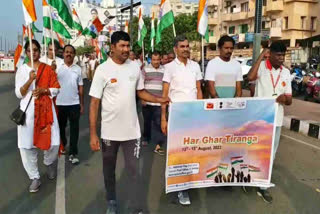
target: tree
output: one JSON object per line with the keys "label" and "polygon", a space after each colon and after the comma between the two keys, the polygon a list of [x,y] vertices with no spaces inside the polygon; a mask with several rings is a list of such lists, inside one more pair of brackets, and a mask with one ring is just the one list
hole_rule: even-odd
{"label": "tree", "polygon": [[95,51],[95,47],[93,46],[81,46],[76,49],[76,54],[77,56],[81,56],[85,54],[90,54],[94,52]]}
{"label": "tree", "polygon": [[[176,35],[185,34],[189,41],[201,41],[201,38],[197,31],[197,13],[192,14],[194,15],[181,14],[175,17],[175,25]],[[161,42],[155,46],[155,50],[163,53],[167,53],[173,50],[173,45],[174,39],[173,28],[174,27],[170,26],[163,31],[161,35]],[[133,18],[132,28],[133,32],[132,33],[132,42],[133,40],[132,47],[135,53],[141,52],[141,48],[137,45],[138,31],[138,16]],[[148,31],[146,36],[144,40],[145,54],[151,50],[150,45],[151,21],[151,17],[144,17],[143,19]],[[157,19],[155,19],[155,25],[157,29]]]}

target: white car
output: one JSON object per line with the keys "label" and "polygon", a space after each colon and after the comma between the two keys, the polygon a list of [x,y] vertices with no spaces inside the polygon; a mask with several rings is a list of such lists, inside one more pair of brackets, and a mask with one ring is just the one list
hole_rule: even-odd
{"label": "white car", "polygon": [[236,60],[241,64],[242,72],[243,77],[245,77],[248,73],[251,68],[253,63],[252,58],[235,58],[235,60]]}

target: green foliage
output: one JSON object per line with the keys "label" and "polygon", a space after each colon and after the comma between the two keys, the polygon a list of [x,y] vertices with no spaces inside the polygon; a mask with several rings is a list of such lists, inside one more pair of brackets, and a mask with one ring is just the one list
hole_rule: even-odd
{"label": "green foliage", "polygon": [[[186,35],[189,41],[201,41],[201,38],[197,31],[197,13],[191,15],[181,14],[175,17],[175,23],[176,35],[180,35],[182,34]],[[159,51],[163,53],[167,53],[173,50],[174,35],[172,26],[164,29],[161,35],[161,42],[155,46],[155,50]],[[133,18],[132,26],[133,32],[132,30],[133,51],[137,53],[141,52],[141,48],[137,45],[138,31],[138,16]],[[151,51],[150,45],[151,21],[151,17],[144,17],[143,19],[148,31],[146,36],[144,40],[145,54]],[[155,26],[157,30],[157,19],[155,19]]]}
{"label": "green foliage", "polygon": [[90,54],[94,52],[95,51],[95,47],[93,46],[81,46],[77,48],[76,51],[76,55],[79,56],[86,54]]}

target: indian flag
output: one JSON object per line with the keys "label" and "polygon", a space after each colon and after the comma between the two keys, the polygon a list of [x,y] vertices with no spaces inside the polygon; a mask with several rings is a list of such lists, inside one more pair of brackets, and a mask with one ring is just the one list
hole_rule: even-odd
{"label": "indian flag", "polygon": [[151,46],[150,46],[152,51],[154,51],[154,39],[156,35],[155,33],[154,18],[154,13],[153,11],[151,22],[151,32],[150,36],[151,42]]}
{"label": "indian flag", "polygon": [[174,23],[174,15],[169,0],[161,0],[160,9],[158,20],[159,20],[158,23],[157,27],[156,44],[158,44],[161,40],[161,34],[164,29],[168,27]]}
{"label": "indian flag", "polygon": [[260,168],[256,167],[252,165],[249,165],[249,172],[260,172]]}
{"label": "indian flag", "polygon": [[145,25],[143,20],[141,6],[139,9],[139,19],[138,24],[139,22],[138,37],[138,44],[141,48],[143,44],[143,41],[147,33],[147,29]]}
{"label": "indian flag", "polygon": [[205,37],[206,41],[209,42],[208,18],[208,15],[207,4],[206,0],[199,0],[198,18],[197,26],[197,30],[201,36]]}
{"label": "indian flag", "polygon": [[75,29],[79,31],[79,33],[82,33],[83,29],[78,15],[75,9],[74,8],[72,12],[73,16],[73,29]]}
{"label": "indian flag", "polygon": [[[27,27],[23,25],[23,41],[27,41],[29,37],[29,32]],[[31,31],[31,39],[35,38],[34,37],[33,31]]]}
{"label": "indian flag", "polygon": [[231,157],[231,164],[233,165],[241,163],[243,163],[243,157],[241,156],[237,156],[235,157]]}
{"label": "indian flag", "polygon": [[213,176],[217,174],[218,170],[218,167],[213,167],[215,168],[212,168],[206,171],[207,178],[213,177]]}
{"label": "indian flag", "polygon": [[92,37],[92,38],[96,38],[98,36],[99,32],[101,32],[102,31],[104,27],[98,17],[96,17],[94,21],[87,27],[83,30],[82,35],[86,35]]}
{"label": "indian flag", "polygon": [[26,25],[28,25],[36,21],[37,20],[36,11],[34,3],[34,0],[22,0],[22,6],[24,14],[24,17]]}
{"label": "indian flag", "polygon": [[227,170],[228,168],[228,164],[220,163],[219,166],[219,170]]}
{"label": "indian flag", "polygon": [[57,13],[57,14],[65,23],[68,27],[72,29],[73,25],[73,21],[72,14],[71,10],[69,6],[68,0],[48,0],[48,2],[52,7],[56,9]]}
{"label": "indian flag", "polygon": [[14,59],[14,68],[16,68],[18,64],[19,64],[25,59],[21,56],[23,55],[23,49],[21,44],[18,44],[15,50]]}
{"label": "indian flag", "polygon": [[248,165],[246,164],[240,164],[240,169],[243,170],[248,168]]}
{"label": "indian flag", "polygon": [[125,27],[124,32],[129,33],[129,24],[127,20],[125,23]]}
{"label": "indian flag", "polygon": [[[47,0],[43,0],[42,2],[43,4],[43,24],[44,28],[51,29],[64,37],[65,38],[70,39],[72,38],[69,32],[66,28],[59,16],[56,10],[48,5],[46,1]],[[51,28],[51,24],[50,17],[52,17],[52,28]]]}
{"label": "indian flag", "polygon": [[59,35],[58,33],[54,32],[53,32],[50,30],[46,28],[43,28],[43,44],[47,45],[52,44],[52,38],[54,39],[54,43],[59,44],[62,49],[65,45],[65,44],[63,40]]}

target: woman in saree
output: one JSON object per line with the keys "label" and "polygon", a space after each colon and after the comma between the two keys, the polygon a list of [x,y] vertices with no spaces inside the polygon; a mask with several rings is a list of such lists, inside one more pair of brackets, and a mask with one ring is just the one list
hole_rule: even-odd
{"label": "woman in saree", "polygon": [[57,158],[60,142],[59,128],[57,118],[57,114],[54,99],[58,93],[60,86],[57,79],[56,73],[47,65],[40,62],[40,45],[37,40],[32,40],[31,45],[28,41],[24,47],[26,53],[28,58],[31,59],[31,47],[33,52],[33,69],[31,66],[31,60],[27,63],[20,66],[16,74],[15,83],[15,94],[20,100],[20,108],[23,112],[26,108],[30,99],[31,99],[30,103],[26,111],[26,117],[24,125],[18,125],[18,145],[23,165],[31,181],[29,192],[37,192],[41,184],[40,179],[40,174],[38,169],[37,156],[39,150],[44,150],[44,164],[47,169],[47,175],[49,179],[55,179],[56,169],[53,164]]}

